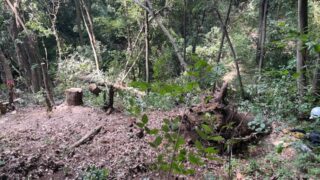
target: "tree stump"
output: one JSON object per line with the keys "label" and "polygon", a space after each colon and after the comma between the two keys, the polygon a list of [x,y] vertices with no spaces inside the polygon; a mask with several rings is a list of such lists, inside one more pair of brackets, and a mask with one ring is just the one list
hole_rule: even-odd
{"label": "tree stump", "polygon": [[93,83],[89,85],[89,91],[97,96],[99,96],[99,94],[100,94],[102,90],[99,88],[97,84]]}
{"label": "tree stump", "polygon": [[70,88],[65,91],[66,95],[66,99],[67,105],[72,106],[78,106],[83,104],[83,99],[82,101],[83,96],[83,92],[81,88]]}
{"label": "tree stump", "polygon": [[7,109],[5,104],[1,102],[0,103],[0,114],[6,114]]}

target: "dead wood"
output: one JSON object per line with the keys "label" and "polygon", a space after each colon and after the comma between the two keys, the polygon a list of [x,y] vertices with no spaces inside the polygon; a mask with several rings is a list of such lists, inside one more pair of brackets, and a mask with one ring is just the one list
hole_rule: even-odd
{"label": "dead wood", "polygon": [[99,88],[97,84],[93,83],[89,85],[89,91],[94,94],[94,95],[99,96],[99,94],[100,94],[102,90]]}
{"label": "dead wood", "polygon": [[216,88],[214,93],[210,96],[205,98],[201,103],[189,109],[189,111],[182,116],[182,133],[188,141],[195,141],[200,139],[203,141],[196,131],[197,128],[201,128],[201,124],[205,124],[211,127],[213,131],[212,134],[214,136],[222,136],[225,140],[232,139],[236,139],[239,143],[244,141],[251,140],[254,136],[255,131],[249,128],[248,123],[254,119],[254,116],[249,113],[241,113],[237,112],[237,108],[231,105],[228,105],[225,99],[227,96],[228,83],[225,82],[221,87]]}
{"label": "dead wood", "polygon": [[99,125],[89,132],[79,140],[72,145],[71,145],[69,149],[72,149],[77,147],[83,144],[92,139],[93,139],[93,137],[99,133],[102,128],[102,125]]}
{"label": "dead wood", "polygon": [[135,95],[141,97],[146,95],[146,93],[137,89],[132,87],[128,87],[125,83],[116,83],[100,80],[94,79],[93,77],[89,76],[84,76],[80,77],[77,77],[77,79],[88,83],[94,83],[99,86],[107,87],[108,86],[112,86],[117,90],[126,91]]}

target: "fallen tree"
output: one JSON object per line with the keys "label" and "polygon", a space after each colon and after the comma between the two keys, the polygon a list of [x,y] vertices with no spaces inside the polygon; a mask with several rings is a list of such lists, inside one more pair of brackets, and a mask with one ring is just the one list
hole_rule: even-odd
{"label": "fallen tree", "polygon": [[107,87],[111,87],[111,86],[116,90],[126,91],[135,95],[141,97],[146,95],[146,93],[135,88],[127,86],[125,83],[121,82],[111,82],[100,79],[97,79],[91,76],[80,76],[82,77],[77,77],[77,79],[87,83],[94,84],[96,84],[98,86]]}
{"label": "fallen tree", "polygon": [[[224,148],[231,143],[235,147],[240,144],[244,142],[249,142],[257,138],[260,134],[253,129],[249,127],[249,122],[253,121],[255,118],[252,114],[248,113],[243,113],[237,112],[236,107],[229,105],[225,99],[227,95],[228,84],[224,83],[221,87],[216,89],[213,95],[207,96],[203,99],[201,103],[191,108],[185,113],[180,117],[182,123],[180,129],[181,134],[184,136],[188,143],[192,144],[199,140],[208,144],[216,143],[222,145],[221,147]],[[207,134],[203,135],[205,131]]]}

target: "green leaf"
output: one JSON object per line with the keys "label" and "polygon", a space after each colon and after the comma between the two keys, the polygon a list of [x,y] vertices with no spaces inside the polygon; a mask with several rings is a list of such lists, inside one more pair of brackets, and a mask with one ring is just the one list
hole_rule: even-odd
{"label": "green leaf", "polygon": [[142,116],[142,120],[143,124],[147,124],[148,122],[148,118],[146,114],[145,114]]}
{"label": "green leaf", "polygon": [[159,137],[155,137],[157,138],[152,142],[150,144],[152,147],[157,148],[162,142],[162,137],[158,136]]}
{"label": "green leaf", "polygon": [[202,165],[203,163],[199,157],[192,153],[189,153],[188,158],[190,163],[196,165]]}
{"label": "green leaf", "polygon": [[201,125],[204,130],[205,133],[208,134],[212,133],[212,131],[211,127],[207,126],[209,125],[203,124]]}
{"label": "green leaf", "polygon": [[182,151],[181,149],[178,155],[178,161],[180,161],[181,162],[186,160],[186,157],[187,153],[186,149],[182,149]]}
{"label": "green leaf", "polygon": [[181,146],[185,144],[185,141],[183,137],[182,136],[178,136],[177,141],[176,148],[180,148]]}
{"label": "green leaf", "polygon": [[195,143],[196,148],[200,151],[203,151],[204,148],[200,141],[197,140]]}
{"label": "green leaf", "polygon": [[196,127],[196,131],[199,136],[203,139],[206,140],[207,139],[207,135],[202,131],[197,128]]}
{"label": "green leaf", "polygon": [[221,136],[212,136],[207,139],[210,140],[218,142],[223,142],[225,139]]}
{"label": "green leaf", "polygon": [[194,175],[195,174],[195,170],[191,169],[187,169],[185,175]]}
{"label": "green leaf", "polygon": [[316,44],[314,47],[314,48],[317,53],[320,53],[320,44]]}
{"label": "green leaf", "polygon": [[137,82],[133,82],[129,84],[131,87],[137,88],[141,90],[142,91],[147,91],[149,89],[150,85],[148,83],[144,82],[139,82],[135,81]]}
{"label": "green leaf", "polygon": [[159,130],[157,129],[153,129],[148,131],[150,132],[147,134],[153,135],[157,135],[159,132]]}
{"label": "green leaf", "polygon": [[205,149],[205,152],[209,154],[217,154],[218,152],[218,150],[213,147],[209,147]]}
{"label": "green leaf", "polygon": [[141,128],[144,128],[145,124],[141,123],[142,122],[137,122],[137,126]]}
{"label": "green leaf", "polygon": [[163,124],[165,125],[162,125],[162,129],[161,127],[162,131],[166,132],[166,133],[170,131],[170,129],[168,125],[167,124]]}

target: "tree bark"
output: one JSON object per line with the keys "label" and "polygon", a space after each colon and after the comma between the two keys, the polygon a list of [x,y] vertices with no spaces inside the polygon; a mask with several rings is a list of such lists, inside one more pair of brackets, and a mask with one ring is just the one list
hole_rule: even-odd
{"label": "tree bark", "polygon": [[52,108],[53,107],[55,103],[54,102],[53,95],[49,84],[48,71],[46,63],[41,63],[41,65],[43,76],[43,80],[44,88],[46,92],[46,97],[47,97],[50,104],[50,106],[48,103],[48,109]]}
{"label": "tree bark", "polygon": [[314,72],[313,81],[312,88],[313,94],[317,97],[319,97],[320,95],[320,53],[318,53],[318,57],[316,63],[316,68]]}
{"label": "tree bark", "polygon": [[[307,59],[307,49],[300,37],[297,44],[297,72],[299,76],[297,80],[298,88],[298,90],[300,101],[303,101],[306,89],[305,89],[307,84],[306,75],[306,67],[305,67]],[[302,36],[308,33],[308,0],[298,0],[298,26],[300,34],[300,36]]]}
{"label": "tree bark", "polygon": [[[58,13],[60,8],[60,0],[55,0],[51,1],[52,5],[52,8],[51,9],[49,4],[48,7],[48,11],[50,15],[51,27],[54,36],[57,44],[57,48],[58,60],[59,63],[62,59],[62,49],[61,44],[57,30],[56,26],[57,16]],[[52,19],[51,17],[52,15]]]}
{"label": "tree bark", "polygon": [[9,97],[8,95],[9,102],[9,106],[12,106],[14,98],[14,81],[12,73],[10,66],[10,61],[7,60],[2,50],[0,48],[0,65],[2,65],[4,71],[6,84],[8,89]]}
{"label": "tree bark", "polygon": [[194,39],[192,45],[192,52],[193,54],[196,53],[196,48],[198,44],[200,36],[199,38],[199,34],[201,33],[203,24],[205,20],[206,14],[206,10],[204,9],[202,13],[202,17],[199,24],[197,23],[195,24],[197,24],[195,37],[192,39]]}
{"label": "tree bark", "polygon": [[[146,82],[149,83],[150,81],[150,75],[149,58],[149,24],[148,20],[149,14],[147,10],[145,10],[145,23],[144,21],[145,25],[145,59],[146,75]],[[149,7],[147,0],[145,3],[146,7]]]}
{"label": "tree bark", "polygon": [[66,102],[68,106],[78,106],[83,104],[83,99],[82,101],[83,96],[83,92],[81,88],[70,88],[65,91],[66,95]]}
{"label": "tree bark", "polygon": [[242,98],[245,99],[245,93],[242,81],[240,70],[239,66],[238,61],[237,55],[232,43],[231,39],[230,38],[226,27],[222,19],[220,12],[216,9],[215,10],[215,11],[217,15],[220,22],[222,31],[225,33],[226,38],[231,50],[234,60],[234,61],[236,68],[238,80],[240,88]]}
{"label": "tree bark", "polygon": [[[219,64],[221,59],[222,51],[224,46],[225,36],[226,36],[225,31],[222,31],[222,36],[221,40],[218,54],[217,59],[217,63]],[[228,24],[230,15],[232,7],[232,2],[234,1],[230,0],[229,6],[228,8],[227,15],[225,21],[224,25],[225,24],[226,27]]]}
{"label": "tree bark", "polygon": [[[40,90],[42,79],[42,74],[40,66],[40,56],[36,37],[34,33],[28,32],[28,34],[22,39],[22,43],[15,43],[15,48],[20,68],[25,71],[25,77],[27,81],[27,86],[30,87],[30,84],[33,92],[37,92]],[[13,4],[8,0],[6,0],[7,4],[7,9],[12,11],[14,13],[14,17],[11,18],[11,24],[7,27],[12,39],[15,42],[18,37],[18,35],[23,29],[26,33],[28,31],[26,28],[21,18],[18,10],[20,5],[18,1]]]}
{"label": "tree bark", "polygon": [[74,0],[74,1],[76,8],[76,19],[77,27],[79,35],[80,45],[83,45],[84,43],[82,29],[82,24],[81,26],[82,19],[80,7],[79,1],[78,0]]}
{"label": "tree bark", "polygon": [[264,63],[265,49],[266,32],[267,24],[268,5],[268,0],[261,0],[260,9],[259,28],[259,37],[257,45],[256,60],[257,63],[259,67],[260,74]]}
{"label": "tree bark", "polygon": [[[97,50],[97,46],[94,33],[93,30],[93,26],[90,14],[89,15],[89,11],[84,1],[82,0],[80,0],[81,7],[80,8],[84,24],[86,28],[90,41],[91,46],[93,51],[94,56],[96,65],[96,69],[98,73],[100,70],[99,64],[100,58],[99,60],[100,55],[99,55]],[[85,14],[86,12],[86,16]]]}

